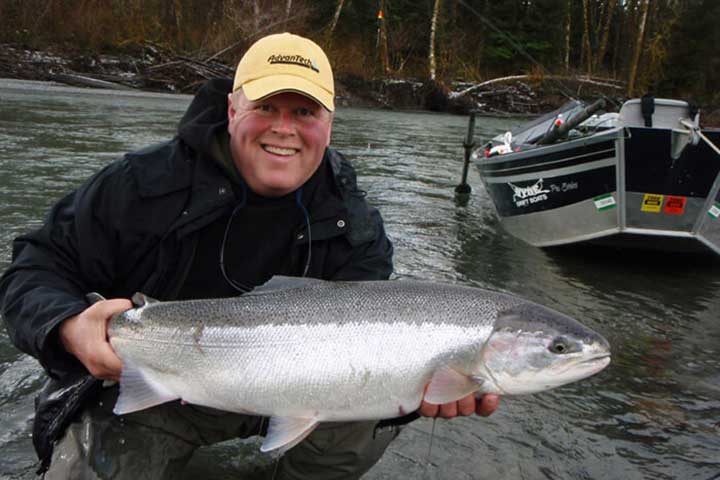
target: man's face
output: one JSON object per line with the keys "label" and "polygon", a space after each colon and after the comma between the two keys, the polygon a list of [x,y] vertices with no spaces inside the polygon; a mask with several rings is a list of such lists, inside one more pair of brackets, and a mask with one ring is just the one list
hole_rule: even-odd
{"label": "man's face", "polygon": [[289,92],[280,93],[258,101],[249,101],[241,90],[229,95],[228,107],[230,146],[233,159],[243,178],[254,192],[263,196],[274,197],[285,195],[294,191],[311,177],[321,162],[325,148],[329,145],[332,125],[332,114],[316,102],[300,94]]}

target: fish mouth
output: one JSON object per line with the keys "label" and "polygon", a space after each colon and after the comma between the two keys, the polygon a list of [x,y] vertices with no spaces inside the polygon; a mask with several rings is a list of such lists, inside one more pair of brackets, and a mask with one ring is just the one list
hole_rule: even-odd
{"label": "fish mouth", "polygon": [[602,370],[604,368],[610,363],[611,359],[611,354],[602,354],[591,358],[580,361],[575,365],[586,368]]}

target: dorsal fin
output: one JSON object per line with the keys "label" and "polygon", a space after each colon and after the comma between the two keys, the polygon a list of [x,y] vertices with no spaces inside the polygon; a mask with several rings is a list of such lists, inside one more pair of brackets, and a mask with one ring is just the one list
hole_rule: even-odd
{"label": "dorsal fin", "polygon": [[152,303],[157,303],[160,301],[153,298],[149,297],[142,293],[138,292],[132,296],[132,302],[134,306],[140,308]]}
{"label": "dorsal fin", "polygon": [[94,292],[90,292],[85,295],[87,301],[91,303],[92,304],[97,303],[97,302],[106,300],[107,299],[100,294],[101,293]]}
{"label": "dorsal fin", "polygon": [[301,277],[293,277],[276,275],[265,283],[253,289],[252,291],[243,295],[259,295],[295,289],[325,283],[326,281],[313,278]]}

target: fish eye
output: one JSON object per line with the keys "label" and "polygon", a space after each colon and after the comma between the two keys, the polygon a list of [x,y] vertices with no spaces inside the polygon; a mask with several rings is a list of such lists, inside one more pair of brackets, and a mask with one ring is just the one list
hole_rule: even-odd
{"label": "fish eye", "polygon": [[565,338],[561,337],[554,338],[552,342],[547,349],[553,353],[560,354],[570,353],[571,349],[569,342]]}

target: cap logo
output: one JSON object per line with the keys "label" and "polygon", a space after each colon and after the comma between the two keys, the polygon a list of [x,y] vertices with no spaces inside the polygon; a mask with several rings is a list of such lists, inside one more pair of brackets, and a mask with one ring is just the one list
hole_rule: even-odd
{"label": "cap logo", "polygon": [[288,64],[301,66],[312,70],[319,73],[319,69],[315,63],[311,60],[307,58],[303,57],[299,55],[281,55],[273,54],[268,59],[268,63],[273,64]]}

